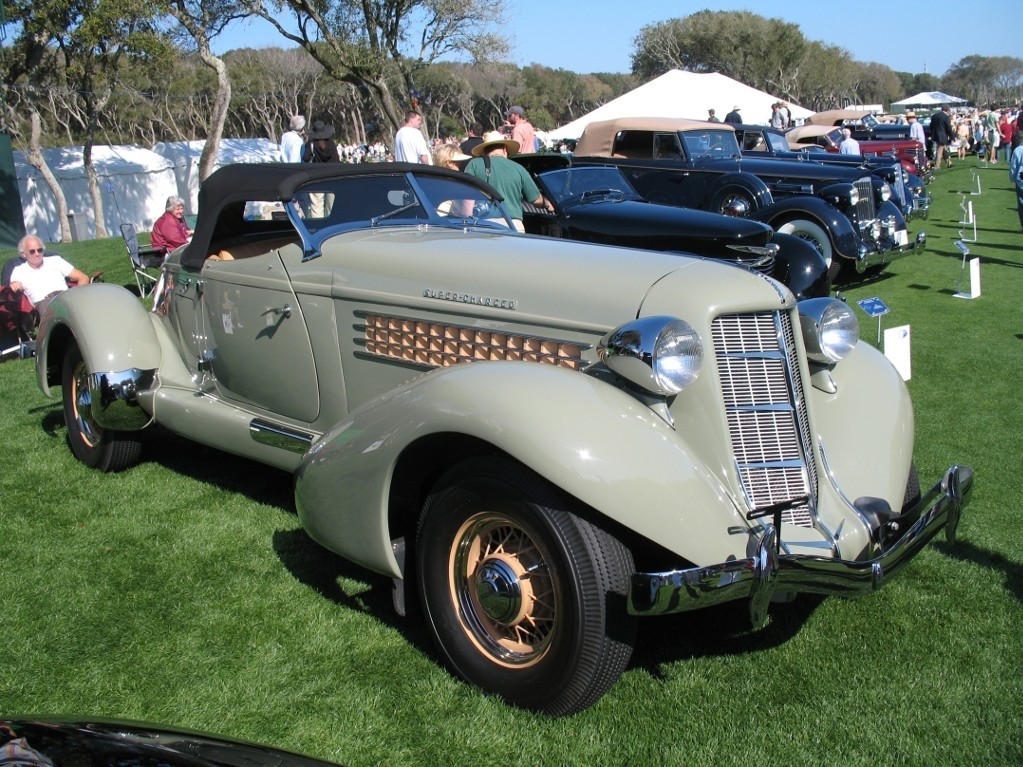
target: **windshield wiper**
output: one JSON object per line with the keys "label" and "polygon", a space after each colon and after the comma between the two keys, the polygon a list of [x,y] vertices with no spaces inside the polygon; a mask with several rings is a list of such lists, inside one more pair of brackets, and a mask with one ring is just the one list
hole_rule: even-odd
{"label": "windshield wiper", "polygon": [[418,200],[417,200],[383,214],[371,218],[370,225],[372,227],[376,226],[381,221],[390,218],[411,208],[417,207],[419,204]]}

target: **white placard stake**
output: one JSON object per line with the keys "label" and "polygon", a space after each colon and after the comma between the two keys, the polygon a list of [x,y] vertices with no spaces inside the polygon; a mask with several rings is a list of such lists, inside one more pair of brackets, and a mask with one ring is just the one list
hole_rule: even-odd
{"label": "white placard stake", "polygon": [[963,193],[961,202],[962,218],[958,225],[963,226],[968,226],[972,225],[973,231],[973,235],[972,239],[965,238],[963,234],[963,230],[959,230],[959,234],[960,242],[977,242],[977,223],[974,213],[972,200],[968,200],[966,195]]}
{"label": "white placard stake", "polygon": [[971,169],[971,173],[976,181],[976,192],[970,192],[971,195],[977,196],[982,194],[980,175],[977,171],[977,169]]}
{"label": "white placard stake", "polygon": [[904,325],[884,330],[884,355],[889,359],[905,381],[911,380],[911,334],[909,325]]}
{"label": "white placard stake", "polygon": [[955,244],[961,251],[963,255],[963,259],[959,278],[953,287],[956,291],[954,297],[969,299],[973,299],[981,296],[980,266],[980,262],[979,258],[970,259],[969,292],[963,291],[963,280],[967,261],[967,257],[970,253],[969,249],[965,243],[961,240],[956,240]]}

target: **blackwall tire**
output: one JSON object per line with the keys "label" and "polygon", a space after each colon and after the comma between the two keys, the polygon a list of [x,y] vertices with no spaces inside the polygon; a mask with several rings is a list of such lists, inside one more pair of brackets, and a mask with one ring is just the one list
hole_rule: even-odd
{"label": "blackwall tire", "polygon": [[629,663],[635,634],[635,617],[627,615],[624,597],[634,568],[630,551],[612,535],[569,510],[549,483],[509,459],[469,459],[442,476],[423,507],[417,535],[416,580],[424,616],[448,664],[461,678],[518,706],[560,717],[593,705],[613,685]]}
{"label": "blackwall tire", "polygon": [[106,472],[120,471],[138,463],[141,453],[141,442],[135,433],[111,431],[103,428],[94,421],[91,414],[91,400],[87,382],[90,373],[83,359],[78,345],[72,341],[65,353],[62,370],[62,393],[63,409],[68,432],[68,440],[73,453],[84,465]]}

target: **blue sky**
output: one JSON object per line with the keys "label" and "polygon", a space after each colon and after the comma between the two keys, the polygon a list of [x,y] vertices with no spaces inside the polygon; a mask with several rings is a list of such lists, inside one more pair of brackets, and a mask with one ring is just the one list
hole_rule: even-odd
{"label": "blue sky", "polygon": [[[1019,0],[940,0],[880,3],[792,2],[758,3],[702,0],[669,2],[649,0],[586,0],[573,2],[542,0],[506,0],[507,22],[503,30],[513,43],[512,62],[521,66],[536,63],[580,73],[630,71],[634,39],[644,26],[704,10],[719,11],[749,10],[759,15],[798,24],[805,38],[844,48],[857,60],[882,62],[897,71],[942,75],[951,65],[968,55],[1023,57],[1023,39],[1018,32],[1021,18]],[[234,30],[218,42],[217,50],[285,44],[267,23],[252,21]],[[818,12],[809,15],[805,9],[817,6]]]}

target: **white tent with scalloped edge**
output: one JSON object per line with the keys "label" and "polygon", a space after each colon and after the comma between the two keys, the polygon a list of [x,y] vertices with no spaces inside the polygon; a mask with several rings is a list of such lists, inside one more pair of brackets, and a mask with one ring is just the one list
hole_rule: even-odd
{"label": "white tent with scalloped edge", "polygon": [[910,97],[892,103],[893,110],[898,111],[901,106],[902,111],[912,108],[921,107],[940,107],[945,104],[952,105],[961,105],[966,103],[966,99],[964,99],[946,94],[942,92],[932,91],[930,92],[922,92]]}
{"label": "white tent with scalloped edge", "polygon": [[[737,105],[744,122],[754,124],[769,124],[773,104],[784,99],[759,90],[719,73],[697,73],[674,69],[599,107],[591,112],[547,134],[547,140],[555,142],[565,139],[578,139],[589,122],[626,116],[671,118],[706,119],[710,108],[714,108],[720,120]],[[801,122],[813,112],[787,101],[792,121]]]}

